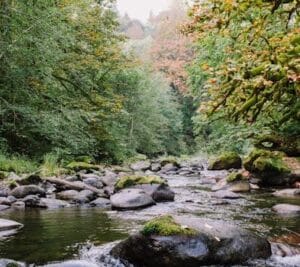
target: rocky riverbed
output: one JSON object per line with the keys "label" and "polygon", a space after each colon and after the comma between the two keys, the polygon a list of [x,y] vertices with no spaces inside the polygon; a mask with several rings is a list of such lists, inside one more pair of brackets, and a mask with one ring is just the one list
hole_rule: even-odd
{"label": "rocky riverbed", "polygon": [[[128,235],[138,232],[144,222],[157,216],[168,214],[176,216],[188,216],[192,219],[203,218],[219,222],[229,223],[251,231],[257,235],[268,239],[272,246],[272,257],[266,261],[251,261],[242,266],[299,266],[300,261],[299,234],[300,225],[299,210],[300,198],[298,189],[280,190],[283,188],[261,188],[255,183],[255,179],[238,181],[228,183],[226,178],[232,170],[208,171],[206,161],[199,159],[179,164],[175,162],[152,162],[146,161],[133,164],[130,169],[117,167],[100,170],[80,170],[75,175],[64,177],[64,179],[51,178],[47,179],[35,179],[33,183],[19,186],[12,190],[2,189],[1,205],[6,207],[0,213],[1,218],[12,219],[24,224],[24,228],[18,227],[17,232],[0,241],[0,257],[13,259],[28,263],[44,264],[59,261],[60,266],[123,266],[120,260],[109,257],[109,251],[114,245],[111,241],[123,239]],[[124,189],[118,189],[114,187],[120,177],[132,176],[133,172],[135,177],[158,176],[162,178],[164,182],[144,187],[140,185],[132,185]],[[53,240],[46,245],[46,238],[53,235],[56,239],[65,241],[61,247]],[[124,195],[117,198],[119,205],[114,204],[114,199],[119,193]],[[125,205],[127,201],[131,206],[119,209],[120,204]],[[61,260],[77,259],[77,261],[61,263]],[[1,260],[0,266],[6,266],[7,261]],[[43,249],[49,253],[44,252],[37,253]],[[27,243],[30,247],[25,249]]]}

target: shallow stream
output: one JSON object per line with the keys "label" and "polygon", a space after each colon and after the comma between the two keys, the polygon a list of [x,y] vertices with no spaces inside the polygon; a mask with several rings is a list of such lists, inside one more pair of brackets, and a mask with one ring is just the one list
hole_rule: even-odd
{"label": "shallow stream", "polygon": [[[169,184],[176,194],[175,202],[161,203],[144,210],[119,212],[115,211],[105,211],[95,208],[70,208],[55,210],[40,210],[10,211],[1,213],[0,218],[12,219],[25,225],[16,235],[0,241],[0,258],[12,259],[30,264],[43,265],[55,262],[65,262],[63,266],[88,266],[83,264],[88,261],[91,266],[122,266],[121,264],[109,258],[108,252],[112,242],[126,238],[131,233],[139,230],[143,222],[158,215],[165,214],[186,214],[231,222],[254,231],[258,234],[267,237],[271,241],[277,240],[285,236],[285,240],[292,237],[300,240],[300,217],[282,217],[274,213],[271,209],[274,204],[283,203],[300,204],[300,199],[285,199],[273,197],[269,191],[261,190],[247,194],[243,194],[243,198],[235,200],[223,200],[212,198],[210,177],[222,177],[224,172],[205,172],[199,177],[181,177],[177,176],[167,177]],[[281,257],[273,256],[269,261],[249,263],[243,266],[300,266],[300,255],[290,257]],[[68,265],[68,260],[83,260]]]}

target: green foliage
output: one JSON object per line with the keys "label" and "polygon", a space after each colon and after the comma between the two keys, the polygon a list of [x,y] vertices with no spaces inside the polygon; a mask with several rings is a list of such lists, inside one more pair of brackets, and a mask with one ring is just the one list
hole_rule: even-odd
{"label": "green foliage", "polygon": [[119,190],[136,185],[145,184],[162,184],[166,182],[161,178],[158,176],[145,176],[131,175],[129,176],[124,176],[122,177],[116,182],[115,187],[118,191]]}
{"label": "green foliage", "polygon": [[79,156],[86,155],[99,161],[119,162],[138,152],[149,155],[164,153],[178,153],[185,147],[182,138],[182,117],[177,101],[162,77],[141,66],[123,52],[123,38],[119,33],[117,17],[112,8],[113,0],[98,1],[94,0],[29,1],[22,0],[18,1],[2,1],[0,5],[0,26],[1,30],[0,41],[1,50],[0,55],[0,145],[10,153],[16,152],[35,158],[39,158],[48,153],[60,153],[60,158],[74,159]]}
{"label": "green foliage", "polygon": [[18,156],[8,156],[0,154],[0,171],[5,174],[5,172],[14,172],[18,174],[25,173],[29,173],[33,172],[37,170],[37,164],[24,157]]}
{"label": "green foliage", "polygon": [[101,170],[101,167],[97,165],[92,164],[84,162],[72,162],[70,163],[65,167],[71,170],[77,171],[86,170]]}
{"label": "green foliage", "polygon": [[[198,114],[194,119],[196,130],[197,140],[201,150],[206,143],[205,150],[211,151],[231,148],[240,152],[246,152],[248,145],[246,140],[259,130],[279,132],[285,135],[299,136],[299,55],[298,51],[299,47],[299,1],[263,1],[251,0],[233,1],[209,0],[207,1],[195,1],[190,11],[191,20],[183,28],[183,32],[193,35],[195,42],[196,58],[189,67],[189,85],[199,107]],[[248,135],[243,133],[248,131]]]}
{"label": "green foliage", "polygon": [[227,176],[226,181],[230,183],[233,182],[243,180],[243,175],[241,173],[237,172],[232,172],[234,173],[231,173]]}
{"label": "green foliage", "polygon": [[61,165],[59,161],[59,156],[56,154],[45,154],[43,162],[39,169],[40,175],[44,177],[57,176],[67,173],[67,170],[61,167]]}
{"label": "green foliage", "polygon": [[145,236],[152,235],[170,236],[177,235],[181,235],[192,236],[197,235],[197,231],[180,225],[180,224],[176,223],[174,219],[170,216],[167,215],[165,216],[158,217],[146,223],[142,231],[142,234],[147,235]]}

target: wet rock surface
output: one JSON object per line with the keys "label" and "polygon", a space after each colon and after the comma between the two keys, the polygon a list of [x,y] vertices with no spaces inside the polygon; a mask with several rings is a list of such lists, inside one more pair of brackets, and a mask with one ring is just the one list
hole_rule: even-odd
{"label": "wet rock surface", "polygon": [[174,267],[185,266],[190,267],[211,265],[212,264],[235,264],[242,263],[253,258],[268,258],[271,254],[271,247],[269,243],[266,239],[259,237],[248,231],[241,229],[235,225],[231,225],[227,223],[198,218],[184,217],[176,217],[175,220],[182,225],[196,230],[198,233],[191,236],[182,235],[166,236],[154,235],[146,236],[142,234],[133,235],[112,249],[111,254],[115,257],[119,258],[125,262],[132,263],[137,266],[143,266]]}
{"label": "wet rock surface", "polygon": [[111,196],[110,200],[111,204],[114,209],[123,210],[137,209],[147,207],[155,204],[155,203],[151,196],[146,193],[143,190],[139,189],[124,189]]}

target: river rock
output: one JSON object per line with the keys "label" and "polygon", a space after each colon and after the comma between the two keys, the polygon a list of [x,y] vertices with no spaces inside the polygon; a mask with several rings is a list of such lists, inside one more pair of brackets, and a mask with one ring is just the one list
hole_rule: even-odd
{"label": "river rock", "polygon": [[212,194],[213,197],[220,199],[238,199],[242,197],[240,195],[228,190],[221,190],[219,191],[218,191]]}
{"label": "river rock", "polygon": [[130,263],[136,266],[151,267],[194,267],[220,264],[221,265],[231,265],[243,263],[250,259],[261,258],[267,258],[271,256],[271,247],[269,242],[265,239],[256,235],[251,232],[221,221],[215,221],[198,218],[192,218],[187,216],[182,218],[176,217],[176,221],[185,227],[193,228],[199,233],[191,236],[181,235],[165,236],[153,235],[147,236],[140,233],[131,236],[114,247],[111,252],[112,256],[119,258],[124,262],[127,267]]}
{"label": "river rock", "polygon": [[118,175],[115,173],[111,171],[107,170],[105,170],[105,175],[100,178],[102,183],[107,186],[115,186],[113,185],[117,182],[118,178]]}
{"label": "river rock", "polygon": [[132,188],[135,188],[140,189],[147,193],[149,195],[157,202],[163,202],[170,201],[174,201],[175,195],[175,193],[171,190],[169,186],[165,184],[140,184],[142,185],[137,185]]}
{"label": "river rock", "polygon": [[61,208],[70,207],[70,204],[68,202],[61,200],[57,199],[45,198],[41,198],[38,205],[40,208],[53,209],[57,209]]}
{"label": "river rock", "polygon": [[25,209],[26,206],[24,202],[22,201],[17,201],[13,203],[12,203],[11,207],[14,209],[21,210]]}
{"label": "river rock", "polygon": [[151,196],[150,196],[144,191],[140,189],[136,189],[132,188],[134,189],[124,189],[113,195],[110,197],[111,204],[114,209],[127,210],[135,209],[144,208],[148,206],[154,205],[155,203]]}
{"label": "river rock", "polygon": [[228,183],[226,179],[221,179],[217,184],[212,187],[212,191],[227,190],[228,190],[235,193],[249,192],[251,188],[250,189],[250,184],[248,180],[244,180],[232,182]]}
{"label": "river rock", "polygon": [[27,196],[28,195],[38,195],[42,197],[45,196],[45,192],[41,187],[34,185],[26,185],[24,186],[19,186],[12,190],[10,194],[15,197],[18,198],[23,198]]}
{"label": "river rock", "polygon": [[90,186],[92,186],[98,189],[102,189],[104,186],[103,184],[98,178],[94,177],[89,177],[91,178],[87,178],[83,180],[84,183]]}
{"label": "river rock", "polygon": [[245,180],[246,181],[238,181],[231,183],[229,183],[229,185],[228,190],[233,192],[238,193],[249,192],[251,190],[250,185],[250,183],[249,182]]}
{"label": "river rock", "polygon": [[3,211],[8,209],[11,207],[8,205],[0,205],[0,211]]}
{"label": "river rock", "polygon": [[110,200],[109,200],[105,198],[97,198],[97,199],[91,202],[90,201],[90,206],[94,207],[105,208],[109,208],[111,207],[111,203]]}
{"label": "river rock", "polygon": [[300,206],[296,205],[288,204],[280,204],[273,206],[271,209],[280,214],[289,216],[289,215],[293,216],[294,215],[299,216],[300,214]]}
{"label": "river rock", "polygon": [[0,197],[0,205],[6,205],[10,206],[12,202],[6,197]]}
{"label": "river rock", "polygon": [[23,225],[17,222],[11,220],[1,219],[0,217],[0,231],[4,231],[16,229],[19,229],[23,227]]}
{"label": "river rock", "polygon": [[134,163],[130,165],[130,168],[134,171],[145,171],[149,169],[150,169],[151,165],[150,161],[141,161]]}
{"label": "river rock", "polygon": [[[99,265],[88,261],[80,260],[73,260],[69,261],[57,263],[49,264],[43,266],[45,267],[98,267]],[[103,267],[105,266],[107,265],[103,265]]]}
{"label": "river rock", "polygon": [[0,259],[0,267],[25,267],[26,265],[24,263],[15,261],[14,260],[4,259]]}
{"label": "river rock", "polygon": [[285,189],[274,192],[273,195],[277,197],[286,197],[290,198],[288,197],[295,198],[300,198],[300,189],[294,188],[296,189]]}
{"label": "river rock", "polygon": [[40,198],[36,195],[30,195],[26,196],[23,200],[23,203],[24,201],[26,207],[37,207],[40,201]]}
{"label": "river rock", "polygon": [[56,194],[57,199],[59,199],[69,201],[73,201],[77,199],[78,197],[79,192],[75,190],[65,190],[67,191],[63,191]]}
{"label": "river rock", "polygon": [[174,172],[175,175],[176,173],[176,172],[178,169],[178,167],[172,163],[167,163],[169,164],[164,165],[161,170],[162,173],[166,173],[171,174],[169,173]]}
{"label": "river rock", "polygon": [[236,169],[240,169],[242,166],[242,160],[240,156],[237,153],[233,152],[225,152],[218,157],[210,161],[208,168],[210,170],[223,170]]}
{"label": "river rock", "polygon": [[161,169],[161,164],[159,163],[152,163],[150,169],[151,171],[156,172],[160,171]]}
{"label": "river rock", "polygon": [[7,189],[0,189],[0,197],[7,197],[9,193],[9,190]]}
{"label": "river rock", "polygon": [[76,202],[81,204],[88,203],[93,200],[95,199],[96,194],[93,192],[89,190],[83,190],[81,191],[80,191],[75,200]]}

